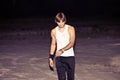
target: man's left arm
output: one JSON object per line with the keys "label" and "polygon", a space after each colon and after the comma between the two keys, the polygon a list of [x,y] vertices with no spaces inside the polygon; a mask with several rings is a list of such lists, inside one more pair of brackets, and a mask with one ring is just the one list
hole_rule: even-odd
{"label": "man's left arm", "polygon": [[60,50],[65,51],[69,49],[74,46],[75,40],[75,29],[72,25],[71,28],[70,26],[68,30],[69,32],[70,40],[69,44],[65,46],[65,47]]}

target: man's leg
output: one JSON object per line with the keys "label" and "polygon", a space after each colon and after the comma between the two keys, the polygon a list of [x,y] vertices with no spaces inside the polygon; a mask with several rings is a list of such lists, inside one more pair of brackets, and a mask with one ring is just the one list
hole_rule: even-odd
{"label": "man's leg", "polygon": [[58,76],[58,80],[66,80],[66,74],[65,73],[66,71],[64,63],[62,62],[62,58],[61,57],[57,57],[56,60],[56,67]]}
{"label": "man's leg", "polygon": [[67,59],[68,66],[67,69],[67,80],[74,80],[75,67],[75,58],[73,57],[71,57]]}

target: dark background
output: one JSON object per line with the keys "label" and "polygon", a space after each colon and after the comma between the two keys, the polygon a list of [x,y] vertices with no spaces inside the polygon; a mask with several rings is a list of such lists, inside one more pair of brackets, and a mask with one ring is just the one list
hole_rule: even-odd
{"label": "dark background", "polygon": [[119,19],[120,17],[120,5],[118,1],[120,0],[1,0],[1,6],[0,8],[1,12],[0,10],[1,14],[0,17],[3,18],[25,18],[38,17],[36,18],[43,17],[51,17],[55,16],[57,12],[64,12],[68,17],[81,18],[106,18]]}
{"label": "dark background", "polygon": [[54,19],[55,15],[59,12],[64,12],[67,17],[67,22],[72,25],[75,26],[77,34],[78,34],[81,36],[85,35],[86,36],[96,36],[100,35],[102,36],[106,35],[106,36],[110,35],[115,36],[120,36],[120,7],[119,0],[0,0],[0,32],[5,32],[5,34],[9,31],[15,32],[20,31],[32,31],[34,30],[41,35],[42,33],[44,37],[46,33],[48,36],[49,34],[49,30],[50,30],[57,25],[54,23]]}

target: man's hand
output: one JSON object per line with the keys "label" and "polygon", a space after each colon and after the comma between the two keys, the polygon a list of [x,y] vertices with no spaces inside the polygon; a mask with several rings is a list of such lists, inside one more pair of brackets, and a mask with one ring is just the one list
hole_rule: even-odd
{"label": "man's hand", "polygon": [[49,59],[49,67],[51,71],[54,71],[54,62],[50,57]]}
{"label": "man's hand", "polygon": [[56,57],[60,56],[64,51],[61,49],[56,52]]}

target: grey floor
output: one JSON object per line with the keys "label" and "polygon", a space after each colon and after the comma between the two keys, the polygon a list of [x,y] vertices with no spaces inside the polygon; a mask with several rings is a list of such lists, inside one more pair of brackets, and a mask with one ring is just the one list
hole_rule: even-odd
{"label": "grey floor", "polygon": [[[21,34],[23,36],[18,35],[15,35],[3,37],[0,38],[0,80],[57,80],[56,68],[54,72],[51,72],[48,67],[48,57],[50,44],[50,40],[49,36],[42,37],[39,35],[27,35]],[[104,38],[106,37],[100,38],[82,38],[78,37],[80,38],[76,38],[76,43],[74,48],[75,50],[76,63],[75,76],[75,80],[119,80],[120,78],[120,38]]]}

